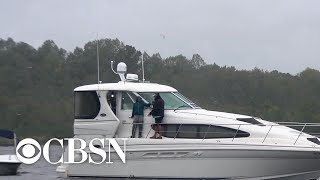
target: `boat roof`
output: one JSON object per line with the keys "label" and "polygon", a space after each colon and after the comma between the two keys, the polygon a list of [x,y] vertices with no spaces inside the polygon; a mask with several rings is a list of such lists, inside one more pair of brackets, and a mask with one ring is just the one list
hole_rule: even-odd
{"label": "boat roof", "polygon": [[124,91],[143,92],[177,92],[177,90],[169,86],[153,83],[143,83],[127,82],[123,82],[121,81],[117,83],[110,83],[94,84],[82,86],[75,88],[74,91],[95,91],[100,90],[104,91],[109,90],[120,91]]}

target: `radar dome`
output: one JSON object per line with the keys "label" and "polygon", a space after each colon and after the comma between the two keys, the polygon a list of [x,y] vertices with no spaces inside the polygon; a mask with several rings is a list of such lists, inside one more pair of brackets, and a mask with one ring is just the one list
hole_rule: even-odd
{"label": "radar dome", "polygon": [[124,62],[120,62],[117,66],[117,73],[120,74],[125,74],[127,70],[127,67],[125,63]]}

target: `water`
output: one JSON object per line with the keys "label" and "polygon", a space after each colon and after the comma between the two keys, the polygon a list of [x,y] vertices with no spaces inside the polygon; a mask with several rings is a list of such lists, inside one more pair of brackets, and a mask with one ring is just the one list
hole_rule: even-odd
{"label": "water", "polygon": [[[18,171],[18,174],[14,176],[0,176],[0,180],[58,180],[56,179],[65,180],[76,180],[80,179],[89,180],[100,180],[105,178],[60,178],[56,172],[56,167],[59,165],[53,165],[49,163],[43,158],[40,159],[40,160],[35,163],[31,165],[21,164],[21,165]],[[51,146],[50,149],[50,159],[53,161],[58,161],[63,151],[61,147],[57,146]],[[0,146],[0,155],[7,154],[15,154],[14,148],[12,147]]]}
{"label": "water", "polygon": [[[21,164],[19,169],[18,170],[18,174],[15,176],[0,176],[0,180],[27,180],[32,179],[37,180],[48,179],[46,180],[61,179],[57,175],[55,171],[57,165],[52,165],[44,160],[42,157],[41,159],[34,164],[31,165]],[[57,146],[52,146],[51,151],[51,157],[55,156],[54,160],[55,159],[56,159],[61,155],[62,151],[62,149]],[[0,154],[15,154],[14,148],[10,147],[0,146]]]}
{"label": "water", "polygon": [[[41,158],[35,163],[31,165],[21,164],[18,170],[18,174],[14,176],[0,176],[0,180],[106,180],[104,179],[113,180],[127,180],[131,178],[106,178],[84,177],[74,177],[68,178],[58,177],[58,173],[56,173],[56,169],[58,165],[53,165],[49,163],[41,156]],[[54,162],[58,161],[61,157],[63,150],[60,146],[51,145],[50,148],[50,152],[49,156],[51,161]],[[15,154],[15,151],[13,147],[4,146],[0,146],[0,155],[7,154]],[[145,179],[136,178],[134,179],[137,180],[147,180],[144,178]],[[155,179],[153,178],[153,180],[157,180]]]}

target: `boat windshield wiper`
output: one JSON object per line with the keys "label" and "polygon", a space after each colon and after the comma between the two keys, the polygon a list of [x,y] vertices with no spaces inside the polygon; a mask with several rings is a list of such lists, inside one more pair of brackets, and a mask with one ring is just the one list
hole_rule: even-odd
{"label": "boat windshield wiper", "polygon": [[183,107],[190,107],[186,105],[182,105],[174,109],[174,112],[179,109]]}

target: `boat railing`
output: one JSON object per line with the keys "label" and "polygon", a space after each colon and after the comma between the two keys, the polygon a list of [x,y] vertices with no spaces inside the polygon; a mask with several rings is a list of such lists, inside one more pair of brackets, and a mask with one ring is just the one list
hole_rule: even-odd
{"label": "boat railing", "polygon": [[[180,135],[184,133],[189,134],[194,134],[193,139],[215,139],[228,138],[234,140],[238,137],[246,137],[248,133],[241,130],[241,127],[246,126],[259,126],[258,124],[242,123],[238,123],[232,124],[228,123],[210,124],[202,124],[208,126],[205,131],[186,131],[182,130],[184,125],[203,125],[201,124],[195,124],[189,123],[191,124],[163,123],[158,123],[164,127],[171,125],[175,125],[175,130],[167,130],[167,128],[163,129],[161,134],[166,133],[165,137],[174,138],[174,139],[179,138],[184,138]],[[306,133],[313,136],[320,137],[320,123],[311,123],[289,122],[273,122],[269,124],[263,124],[264,127],[269,127],[265,135],[262,140],[262,144],[266,141],[270,133],[274,127],[286,126],[294,129],[298,131],[297,136],[294,141],[294,145],[296,144],[303,133]],[[136,125],[140,124],[147,125],[151,125],[147,134],[146,137],[147,138],[153,128],[154,123],[148,122],[141,123],[137,123],[123,122],[123,124],[132,125]],[[228,132],[210,131],[212,127],[214,129],[217,127],[228,128],[232,127],[236,132]],[[309,128],[317,128],[317,132],[307,132],[306,129]]]}
{"label": "boat railing", "polygon": [[218,118],[222,118],[227,119],[236,120],[238,119],[230,117],[218,115],[207,114],[199,113],[192,112],[178,111],[173,111],[176,113],[181,113],[188,114],[197,115],[206,116]]}

